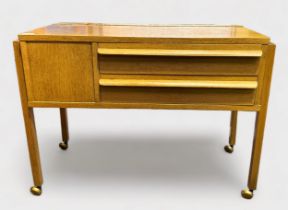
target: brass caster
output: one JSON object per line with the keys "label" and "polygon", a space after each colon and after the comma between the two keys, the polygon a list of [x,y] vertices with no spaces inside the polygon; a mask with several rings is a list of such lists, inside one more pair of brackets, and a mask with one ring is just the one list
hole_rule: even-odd
{"label": "brass caster", "polygon": [[62,142],[60,144],[59,142],[59,147],[63,150],[67,150],[68,147],[68,143]]}
{"label": "brass caster", "polygon": [[253,190],[247,189],[245,189],[241,191],[241,194],[243,198],[248,199],[252,199],[253,195]]}
{"label": "brass caster", "polygon": [[232,153],[233,151],[233,146],[229,144],[228,146],[227,144],[224,148],[224,150],[228,153]]}
{"label": "brass caster", "polygon": [[41,186],[34,186],[30,188],[30,191],[33,195],[40,196],[42,192]]}

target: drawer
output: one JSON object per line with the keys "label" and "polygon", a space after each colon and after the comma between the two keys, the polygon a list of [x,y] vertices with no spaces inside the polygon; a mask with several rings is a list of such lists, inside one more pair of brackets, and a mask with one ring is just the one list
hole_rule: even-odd
{"label": "drawer", "polygon": [[145,76],[147,77],[111,76],[106,76],[108,75],[100,77],[100,97],[102,102],[129,103],[145,103],[168,104],[202,104],[249,105],[253,105],[257,86],[257,82],[256,78],[240,78],[234,79],[214,77],[215,78],[189,77],[153,77]]}
{"label": "drawer", "polygon": [[99,44],[98,51],[99,71],[103,74],[117,74],[134,75],[138,74],[143,75],[185,75],[222,76],[226,75],[235,76],[254,76],[258,74],[259,64],[262,53],[261,46],[257,45],[173,45],[167,45],[151,44],[147,45],[141,44],[102,44]]}

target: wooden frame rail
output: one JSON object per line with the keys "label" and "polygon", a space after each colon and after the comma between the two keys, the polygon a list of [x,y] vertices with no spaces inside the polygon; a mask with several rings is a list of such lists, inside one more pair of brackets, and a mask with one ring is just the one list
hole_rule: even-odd
{"label": "wooden frame rail", "polygon": [[202,57],[206,56],[210,57],[222,57],[220,56],[227,57],[261,57],[262,55],[262,50],[208,50],[194,50],[166,49],[124,49],[102,48],[98,48],[98,54],[103,55],[129,55],[150,56],[189,56]]}
{"label": "wooden frame rail", "polygon": [[228,81],[218,80],[173,80],[165,79],[167,80],[161,79],[135,79],[131,78],[127,79],[123,78],[100,78],[99,83],[102,86],[114,86],[137,87],[169,87],[192,88],[216,88],[239,89],[256,89],[258,84],[257,81],[238,81],[234,80]]}

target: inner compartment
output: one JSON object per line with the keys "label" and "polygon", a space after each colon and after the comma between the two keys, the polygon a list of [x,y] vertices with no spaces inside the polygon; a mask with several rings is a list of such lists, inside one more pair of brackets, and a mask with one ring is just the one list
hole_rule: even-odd
{"label": "inner compartment", "polygon": [[129,103],[142,103],[175,104],[217,104],[250,105],[254,104],[255,93],[256,89],[235,89],[213,88],[191,88],[157,87],[126,87],[100,86],[100,97],[102,102]]}
{"label": "inner compartment", "polygon": [[202,57],[180,56],[154,56],[144,55],[146,56],[138,55],[106,55],[98,54],[99,67],[100,73],[107,74],[126,74],[131,75],[135,74],[146,75],[207,75],[213,75],[250,76],[254,76],[258,74],[258,69],[260,58],[258,57],[211,57],[207,56]]}

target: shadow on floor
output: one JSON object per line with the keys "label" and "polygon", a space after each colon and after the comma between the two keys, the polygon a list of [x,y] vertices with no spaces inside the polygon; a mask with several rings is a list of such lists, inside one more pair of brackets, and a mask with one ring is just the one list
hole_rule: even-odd
{"label": "shadow on floor", "polygon": [[108,178],[120,180],[149,180],[197,182],[220,182],[226,185],[238,185],[242,184],[239,174],[236,169],[237,164],[233,163],[231,155],[224,152],[222,143],[223,139],[214,135],[198,136],[166,136],[162,134],[151,135],[123,135],[119,136],[107,133],[94,136],[84,135],[75,136],[70,140],[69,149],[66,151],[59,150],[54,152],[52,159],[50,154],[48,170],[64,178],[68,176],[94,180],[104,178]]}

